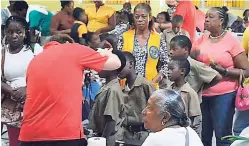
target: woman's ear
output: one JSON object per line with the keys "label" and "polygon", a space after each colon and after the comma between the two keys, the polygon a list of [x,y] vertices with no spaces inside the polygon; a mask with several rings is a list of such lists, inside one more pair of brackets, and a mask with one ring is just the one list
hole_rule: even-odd
{"label": "woman's ear", "polygon": [[181,70],[181,75],[183,75],[184,77],[185,73],[185,69],[183,67]]}
{"label": "woman's ear", "polygon": [[165,123],[166,123],[170,120],[171,116],[169,112],[165,112],[163,115],[163,117],[162,122]]}

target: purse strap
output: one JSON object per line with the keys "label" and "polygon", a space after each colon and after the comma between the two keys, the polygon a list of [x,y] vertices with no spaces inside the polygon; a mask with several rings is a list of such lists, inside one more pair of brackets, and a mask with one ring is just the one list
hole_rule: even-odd
{"label": "purse strap", "polygon": [[243,86],[243,83],[245,78],[244,75],[243,71],[244,70],[240,69],[240,73],[239,82],[238,82],[240,86],[244,87]]}
{"label": "purse strap", "polygon": [[189,146],[189,132],[187,128],[185,126],[186,131],[185,140],[185,146]]}
{"label": "purse strap", "polygon": [[5,60],[5,55],[6,51],[5,46],[6,48],[5,43],[4,39],[5,41],[5,39],[4,37],[3,42],[2,53],[1,51],[2,55],[1,66],[1,73],[2,71],[1,77],[4,82],[5,80],[4,68]]}

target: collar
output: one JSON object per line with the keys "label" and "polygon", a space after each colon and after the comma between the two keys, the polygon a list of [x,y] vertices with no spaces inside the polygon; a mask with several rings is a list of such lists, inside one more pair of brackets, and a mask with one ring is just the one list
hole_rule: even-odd
{"label": "collar", "polygon": [[[178,89],[182,92],[189,92],[189,90],[188,90],[190,87],[189,83],[187,82]],[[175,85],[174,81],[170,86],[172,88],[172,90]]]}
{"label": "collar", "polygon": [[44,49],[47,49],[52,47],[55,46],[59,45],[61,43],[54,41],[50,41],[52,42],[49,42],[44,45]]}
{"label": "collar", "polygon": [[142,84],[142,82],[144,78],[143,76],[139,74],[138,76],[137,74],[137,77],[132,87],[130,88],[126,85],[124,86],[122,90],[129,91],[133,89],[135,87],[141,86]]}
{"label": "collar", "polygon": [[114,85],[118,83],[119,85],[119,79],[117,78],[114,79],[109,82],[110,83],[104,84],[104,85],[101,89],[101,91],[106,90],[110,87],[114,86],[116,86]]}
{"label": "collar", "polygon": [[78,23],[79,24],[84,25],[86,24],[81,21],[76,20],[75,22],[74,20],[74,23]]}

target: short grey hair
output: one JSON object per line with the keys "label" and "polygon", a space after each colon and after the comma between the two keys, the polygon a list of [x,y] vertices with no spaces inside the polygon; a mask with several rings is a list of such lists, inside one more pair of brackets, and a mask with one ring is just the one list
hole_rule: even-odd
{"label": "short grey hair", "polygon": [[185,106],[183,101],[179,93],[175,91],[168,89],[162,89],[155,91],[152,95],[152,97],[157,98],[156,103],[155,103],[160,110],[160,114],[162,115],[167,112],[171,114],[171,120],[176,121],[176,124],[178,124],[181,126],[185,127],[189,125],[187,116],[185,112]]}

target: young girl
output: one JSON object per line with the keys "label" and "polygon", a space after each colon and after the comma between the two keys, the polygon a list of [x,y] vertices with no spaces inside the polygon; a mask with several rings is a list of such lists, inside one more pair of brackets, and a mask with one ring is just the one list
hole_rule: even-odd
{"label": "young girl", "polygon": [[[23,18],[12,16],[6,20],[6,35],[4,39],[2,50],[2,63],[1,61],[2,76],[1,87],[3,96],[2,97],[1,118],[1,122],[6,124],[8,132],[10,146],[19,146],[18,139],[20,129],[20,125],[22,117],[21,116],[22,108],[17,108],[17,104],[22,107],[25,100],[26,94],[26,71],[28,66],[30,62],[34,57],[36,55],[42,51],[41,47],[39,48],[35,48],[33,53],[30,46],[30,40],[29,27],[27,22]],[[14,105],[14,110],[10,110],[10,105]]]}

